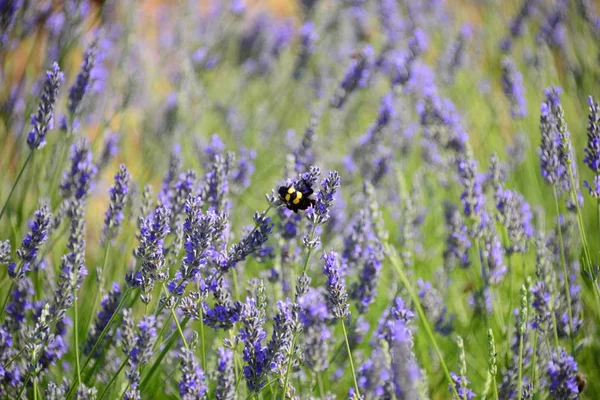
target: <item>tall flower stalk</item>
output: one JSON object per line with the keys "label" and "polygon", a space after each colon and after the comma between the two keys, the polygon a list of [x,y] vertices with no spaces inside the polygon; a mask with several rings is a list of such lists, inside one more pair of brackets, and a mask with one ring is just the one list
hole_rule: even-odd
{"label": "tall flower stalk", "polygon": [[46,135],[49,130],[53,128],[54,108],[57,99],[59,88],[64,79],[64,76],[59,67],[58,63],[54,62],[51,70],[46,71],[46,77],[40,102],[38,106],[37,113],[31,115],[31,122],[32,128],[27,137],[27,141],[30,151],[23,165],[20,170],[5,202],[0,212],[0,221],[5,212],[11,197],[26,169],[33,157],[35,151],[43,148],[46,144]]}

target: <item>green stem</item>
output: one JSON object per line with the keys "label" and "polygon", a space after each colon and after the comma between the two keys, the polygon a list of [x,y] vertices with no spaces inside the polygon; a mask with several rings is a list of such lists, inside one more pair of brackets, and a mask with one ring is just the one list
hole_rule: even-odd
{"label": "green stem", "polygon": [[[89,381],[90,383],[90,379],[92,376],[96,376],[97,372],[104,363],[106,356],[106,352],[103,352],[99,358],[95,359],[94,363],[92,366],[85,375],[83,379],[84,384],[88,384]],[[110,343],[107,343],[108,346],[110,346]]]}
{"label": "green stem", "polygon": [[118,397],[119,398],[123,399],[125,395],[129,389],[131,385],[131,382],[128,382],[123,391]]}
{"label": "green stem", "polygon": [[[571,302],[570,288],[569,279],[569,275],[567,271],[566,260],[564,249],[564,243],[562,233],[562,227],[560,223],[560,211],[556,186],[553,186],[553,190],[556,210],[558,221],[558,233],[562,266],[563,272],[566,296],[567,301],[569,329],[569,334],[573,355],[575,350],[575,346],[573,334],[573,322]],[[577,202],[577,199],[574,200]]]}
{"label": "green stem", "polygon": [[14,288],[15,284],[15,280],[11,280],[11,284],[8,291],[5,299],[3,303],[2,309],[0,312],[0,321],[5,313],[6,307],[10,298],[11,293]]}
{"label": "green stem", "polygon": [[178,332],[183,343],[185,348],[189,350],[189,347],[186,340],[181,326],[179,322],[175,313],[175,311],[172,307],[171,312],[171,314],[177,327]]}
{"label": "green stem", "polygon": [[584,249],[584,253],[587,259],[588,267],[588,271],[592,272],[593,267],[586,235],[585,231],[577,194],[575,188],[575,183],[572,169],[569,164],[568,168],[571,185],[571,192],[576,210],[578,225],[583,244]]}
{"label": "green stem", "polygon": [[[81,369],[84,370],[91,360],[94,355],[96,350],[101,343],[104,337],[108,332],[112,324],[116,319],[119,313],[119,312],[132,289],[128,288],[123,294],[119,303],[117,307],[96,341],[92,347],[90,352],[83,365]],[[75,381],[71,386],[71,387],[66,397],[67,399],[72,394],[75,388]]]}
{"label": "green stem", "polygon": [[291,366],[293,358],[293,352],[295,347],[297,335],[297,334],[296,330],[293,335],[292,340],[288,362],[288,364],[286,368],[286,372],[284,382],[283,390],[283,394],[284,398],[287,392],[287,388],[289,381],[291,369]]}
{"label": "green stem", "polygon": [[5,369],[21,355],[25,349],[25,347],[24,347],[18,352],[5,364],[4,364],[3,368]]}
{"label": "green stem", "polygon": [[[308,251],[307,256],[304,263],[303,270],[302,272],[305,273],[307,269],[310,257],[314,248],[309,248]],[[313,241],[314,239],[316,229],[317,225],[315,223],[312,228],[310,237],[311,237],[310,241]]]}
{"label": "green stem", "polygon": [[17,177],[1,210],[0,211],[0,221],[4,213],[5,212],[11,197],[17,186],[27,166],[30,162],[33,156],[34,152],[32,151],[31,150],[21,169],[17,176]]}
{"label": "green stem", "polygon": [[[142,392],[149,383],[154,373],[158,368],[166,355],[172,346],[175,342],[179,332],[173,332],[165,342],[166,343],[164,347],[150,369],[150,370],[146,376],[143,380],[140,386],[140,392]],[[184,327],[190,319],[186,317],[182,322],[182,326]]]}
{"label": "green stem", "polygon": [[518,378],[518,400],[521,400],[522,396],[522,376],[523,354],[523,340],[524,336],[523,333],[520,333],[519,353],[519,357]]}
{"label": "green stem", "polygon": [[[597,212],[597,219],[598,227],[597,227],[599,234],[600,232],[600,197],[597,201],[597,208],[596,206]],[[600,254],[599,252],[598,263],[599,265],[600,263]]]}
{"label": "green stem", "polygon": [[74,293],[73,305],[74,311],[74,331],[73,331],[75,351],[76,371],[77,383],[79,387],[81,384],[81,371],[79,357],[79,352],[78,329],[78,306],[77,293]]}
{"label": "green stem", "polygon": [[418,297],[412,288],[408,279],[402,270],[397,254],[390,248],[389,243],[385,243],[386,253],[390,259],[394,267],[398,273],[401,280],[416,307],[419,318],[424,327],[428,337],[438,357],[438,360],[443,370],[449,385],[456,399],[461,397],[458,394],[448,368],[444,360],[444,358],[431,329],[429,325],[428,320],[422,308]]}
{"label": "green stem", "polygon": [[[584,228],[584,224],[579,205],[578,198],[575,188],[575,182],[572,169],[569,164],[568,170],[571,186],[571,191],[576,210],[578,226],[582,240],[584,249],[584,253],[587,259],[587,270],[592,284],[597,314],[600,315],[600,290],[598,286],[597,277],[594,271],[594,269]],[[574,338],[571,338],[573,347]],[[566,277],[564,281],[568,281]]]}
{"label": "green stem", "polygon": [[37,395],[38,391],[37,382],[37,378],[34,378],[33,383],[33,394],[34,400],[36,400],[38,399]]}
{"label": "green stem", "polygon": [[[21,394],[22,396],[23,392],[27,386],[28,383],[31,378],[31,370],[30,370],[27,375],[22,386],[18,393],[16,397],[16,399],[21,399]],[[39,356],[35,364],[33,365],[37,365],[38,360],[39,362]]]}
{"label": "green stem", "polygon": [[[272,388],[270,387],[274,384],[273,383],[277,382],[278,379],[276,378],[266,383],[264,387],[257,393],[254,393],[250,395],[245,399],[248,400],[249,400],[255,397],[258,397],[262,391],[266,389],[267,387]],[[236,392],[237,394],[237,389]]]}
{"label": "green stem", "polygon": [[[291,349],[286,370],[284,384],[283,388],[284,396],[287,392],[287,388],[289,381],[291,369],[291,366],[293,358],[293,353],[297,335],[296,330],[293,335]],[[308,249],[303,268],[303,273],[306,272],[312,252],[313,248],[312,247]],[[311,240],[313,242],[316,229],[316,224],[314,224],[311,233]]]}
{"label": "green stem", "polygon": [[94,285],[96,288],[93,299],[91,311],[86,324],[84,326],[88,332],[91,322],[92,323],[96,309],[96,304],[98,300],[98,296],[101,291],[101,286],[103,282],[104,273],[106,266],[107,261],[109,252],[109,241],[108,239],[104,250],[104,254],[102,268],[100,271],[100,278],[98,281],[97,285]]}
{"label": "green stem", "polygon": [[357,381],[354,365],[349,342],[344,320],[342,319],[341,323],[344,336],[346,344],[346,347],[348,355],[352,373],[355,386],[356,394],[357,398],[360,398],[359,387]]}
{"label": "green stem", "polygon": [[499,400],[498,390],[497,385],[496,377],[494,374],[492,377],[492,385],[494,398],[495,400]]}
{"label": "green stem", "polygon": [[551,315],[553,327],[553,334],[554,344],[557,349],[559,348],[559,341],[557,331],[557,322],[555,313],[557,300],[556,302],[556,297],[552,297],[552,310]]}
{"label": "green stem", "polygon": [[204,330],[203,315],[203,310],[202,306],[199,307],[200,319],[200,335],[201,345],[200,343],[201,354],[202,366],[203,370],[206,370],[206,363],[205,342]]}
{"label": "green stem", "polygon": [[[171,308],[170,311],[175,323],[181,339],[186,349],[189,350],[189,347],[185,338],[183,331],[179,322],[174,308]],[[165,282],[164,284],[163,282],[162,287],[166,295],[168,296],[168,291]]]}
{"label": "green stem", "polygon": [[537,341],[537,334],[538,334],[537,330],[534,330],[534,332],[532,350],[531,373],[530,371],[532,386],[532,393],[536,393],[536,363]]}
{"label": "green stem", "polygon": [[324,389],[321,374],[317,373],[316,372],[316,377],[318,385],[319,391],[319,395],[320,399],[323,399],[324,397]]}
{"label": "green stem", "polygon": [[113,376],[101,394],[98,400],[102,400],[107,393],[109,389],[115,381],[119,375],[126,365],[128,360],[130,360],[128,356],[121,364],[118,370],[117,371]]}

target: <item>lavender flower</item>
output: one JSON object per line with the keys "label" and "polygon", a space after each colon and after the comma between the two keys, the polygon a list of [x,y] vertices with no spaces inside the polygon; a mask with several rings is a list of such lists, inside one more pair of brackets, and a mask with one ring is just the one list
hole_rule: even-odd
{"label": "lavender flower", "polygon": [[344,280],[340,273],[340,264],[338,254],[332,251],[328,253],[324,253],[321,258],[325,261],[323,268],[323,272],[327,278],[327,306],[330,314],[337,319],[345,319],[349,314],[349,306],[347,300],[347,292],[346,292]]}
{"label": "lavender flower", "polygon": [[494,151],[490,156],[490,161],[488,173],[485,179],[484,186],[490,186],[495,191],[500,190],[507,178],[506,173],[506,166],[502,163]]}
{"label": "lavender flower", "polygon": [[508,159],[510,170],[514,171],[525,162],[530,146],[530,142],[528,136],[522,132],[519,132],[514,136],[513,143],[506,147],[507,154],[509,155],[509,159]]}
{"label": "lavender flower", "polygon": [[264,329],[264,320],[261,316],[261,312],[256,306],[254,299],[247,298],[242,307],[241,318],[242,327],[239,332],[239,338],[244,343],[243,360],[247,363],[244,367],[244,375],[248,390],[253,393],[258,393],[266,383],[265,375],[270,369],[268,354],[268,349],[263,346],[262,342],[266,336]]}
{"label": "lavender flower", "polygon": [[217,386],[214,393],[215,399],[222,400],[235,400],[235,376],[233,356],[233,352],[231,350],[220,347],[217,351],[218,358],[217,373]]}
{"label": "lavender flower", "polygon": [[57,320],[61,320],[66,312],[71,306],[79,288],[87,274],[87,270],[85,266],[85,221],[83,203],[76,201],[73,205],[71,211],[72,215],[71,220],[70,233],[67,246],[69,251],[61,260],[61,272],[58,287],[55,293],[51,309],[53,318]]}
{"label": "lavender flower", "polygon": [[81,65],[81,68],[72,87],[70,88],[69,93],[68,109],[72,119],[74,115],[75,115],[84,96],[88,88],[91,70],[93,69],[96,60],[97,44],[97,39],[96,38],[85,52],[83,61]]}
{"label": "lavender flower", "polygon": [[200,271],[206,264],[212,253],[214,245],[226,229],[227,221],[224,214],[218,214],[211,209],[204,213],[202,211],[203,202],[199,196],[190,195],[185,204],[185,209],[186,219],[183,226],[184,232],[184,246],[186,254],[182,260],[182,264],[180,270],[182,280],[195,279]]}
{"label": "lavender flower", "polygon": [[339,88],[330,102],[331,106],[335,108],[341,109],[344,105],[351,93],[355,91],[358,88],[362,88],[366,86],[370,78],[373,61],[373,48],[370,46],[366,46],[356,58],[352,59]]}
{"label": "lavender flower", "polygon": [[558,103],[558,97],[560,89],[553,87],[545,91],[546,99],[541,105],[540,127],[541,135],[541,144],[539,150],[539,154],[542,173],[542,177],[551,185],[555,185],[562,179],[565,173],[564,168],[560,163],[559,154],[560,141],[558,137],[558,132],[556,128],[556,124],[552,110]]}
{"label": "lavender flower", "polygon": [[377,295],[377,286],[381,273],[383,257],[383,247],[378,243],[367,245],[364,252],[364,259],[362,268],[360,271],[358,283],[355,283],[351,292],[351,298],[357,301],[357,307],[359,314],[366,314],[370,305],[374,302]]}
{"label": "lavender flower", "polygon": [[300,38],[301,49],[297,58],[297,59],[293,74],[294,79],[298,80],[302,78],[308,65],[311,56],[315,50],[315,43],[318,38],[313,22],[309,21],[301,26],[298,33]]}
{"label": "lavender flower", "polygon": [[[578,277],[580,274],[580,266],[578,261],[573,261],[567,268],[568,276],[565,278],[564,274],[559,274],[559,286],[561,289],[558,298],[558,306],[556,310],[557,330],[559,337],[575,337],[580,330],[583,324],[583,307],[581,295],[581,287],[578,282]],[[569,280],[570,310],[568,309],[569,303],[567,299],[567,287],[565,279]]]}
{"label": "lavender flower", "polygon": [[382,97],[376,119],[372,125],[365,134],[358,139],[358,143],[354,146],[351,156],[347,157],[346,161],[348,170],[353,173],[355,163],[359,164],[360,172],[364,178],[376,184],[384,176],[388,169],[381,167],[392,157],[389,150],[383,144],[384,137],[383,132],[385,127],[389,125],[391,120],[395,114],[394,105],[394,98],[391,92]]}
{"label": "lavender flower", "polygon": [[584,163],[596,174],[592,187],[588,181],[584,181],[584,186],[589,190],[591,197],[600,198],[600,114],[600,106],[598,102],[594,102],[593,98],[589,95],[588,99],[589,109],[587,133],[587,146],[584,151],[585,151]]}
{"label": "lavender flower", "polygon": [[109,189],[110,200],[109,207],[105,215],[105,220],[103,233],[105,241],[113,239],[118,235],[121,224],[124,218],[123,212],[127,199],[129,191],[129,182],[131,178],[124,164],[121,164],[118,173],[114,176],[115,181],[114,185]]}
{"label": "lavender flower", "polygon": [[557,348],[547,366],[546,373],[549,380],[548,383],[548,388],[553,398],[568,399],[579,399],[579,389],[577,383],[576,375],[578,369],[577,364],[573,357],[566,352],[563,348]]}
{"label": "lavender flower", "polygon": [[231,172],[231,182],[234,186],[237,194],[250,186],[250,179],[255,170],[254,161],[256,157],[256,151],[252,149],[241,148],[237,160],[236,167]]}
{"label": "lavender flower", "polygon": [[453,396],[456,400],[463,399],[471,400],[475,397],[475,393],[468,387],[469,382],[466,376],[467,370],[464,346],[463,339],[459,336],[457,338],[457,344],[459,355],[458,360],[459,370],[459,374],[452,372],[450,374],[453,382],[450,388],[452,392],[452,385],[456,391],[458,398],[456,399],[456,396]]}
{"label": "lavender flower", "polygon": [[418,73],[416,61],[419,55],[423,53],[427,49],[428,43],[427,35],[420,29],[417,28],[413,30],[412,35],[408,40],[408,49],[404,51],[392,52],[387,57],[389,65],[392,86],[406,86],[411,79],[415,77]]}
{"label": "lavender flower", "polygon": [[461,123],[461,119],[456,110],[456,106],[448,99],[439,97],[436,93],[437,90],[432,83],[428,83],[425,88],[419,90],[425,93],[425,97],[416,103],[416,110],[419,115],[421,125],[423,126],[423,132],[425,139],[424,143],[427,157],[432,164],[446,168],[450,167],[452,162],[456,160],[460,163],[469,159],[467,152],[467,147],[468,135]]}
{"label": "lavender flower", "polygon": [[205,377],[204,372],[201,368],[193,351],[189,349],[181,348],[179,357],[181,361],[181,368],[182,374],[181,379],[178,385],[180,398],[186,400],[193,400],[205,398],[207,387],[205,383]]}
{"label": "lavender flower", "polygon": [[461,214],[455,206],[449,203],[445,203],[445,214],[446,224],[448,231],[448,235],[446,239],[446,248],[443,253],[444,259],[444,265],[446,269],[450,271],[458,265],[463,268],[467,268],[470,264],[468,254],[471,244],[468,234],[468,229],[463,222]]}
{"label": "lavender flower", "polygon": [[[140,231],[138,236],[140,243],[133,255],[140,260],[139,282],[134,286],[140,286],[142,291],[141,297],[143,302],[148,303],[151,298],[150,294],[156,281],[164,281],[167,277],[164,268],[165,264],[164,249],[164,239],[170,230],[169,225],[170,211],[163,206],[158,206],[152,215],[140,221],[141,226]],[[134,281],[130,279],[130,286]]]}
{"label": "lavender flower", "polygon": [[463,211],[466,216],[476,219],[480,218],[484,206],[485,200],[482,190],[481,180],[477,170],[477,162],[472,158],[466,158],[458,161],[458,173],[464,189],[463,193],[461,195],[461,200],[463,204]]}
{"label": "lavender flower", "polygon": [[389,344],[384,340],[379,339],[369,358],[364,361],[357,371],[357,377],[360,393],[366,398],[392,398],[393,389],[393,385],[391,381],[391,364],[392,360],[389,351]]}
{"label": "lavender flower", "polygon": [[77,400],[82,399],[86,399],[95,400],[97,395],[97,389],[92,387],[93,388],[88,388],[85,384],[81,383],[78,387],[75,394],[75,397]]}
{"label": "lavender flower", "polygon": [[303,338],[304,339],[303,350],[304,362],[309,369],[318,373],[323,372],[328,366],[328,358],[329,342],[331,335],[326,323],[329,318],[329,316],[324,293],[311,287],[303,296],[298,297],[299,313],[299,319],[303,326],[304,333]]}
{"label": "lavender flower", "polygon": [[[121,292],[118,282],[113,282],[111,290],[102,298],[101,307],[96,316],[95,321],[90,330],[84,351],[85,355],[91,352],[93,346],[98,340],[101,333],[105,328],[115,312],[121,297]],[[103,342],[107,342],[112,338],[109,331],[103,338]],[[93,357],[99,357],[99,354],[92,354]],[[101,349],[102,345],[98,348]]]}
{"label": "lavender flower", "polygon": [[193,170],[187,170],[179,175],[178,179],[173,186],[173,195],[170,202],[171,212],[171,219],[175,220],[183,210],[188,197],[194,193],[195,191],[197,176]]}
{"label": "lavender flower", "polygon": [[35,262],[40,247],[47,239],[52,220],[52,215],[48,205],[43,205],[40,209],[36,210],[33,218],[29,223],[30,230],[23,239],[21,248],[15,252],[21,261],[17,269],[17,264],[13,262],[8,267],[9,276],[14,279],[18,280],[24,277],[26,272],[30,270],[31,264]]}
{"label": "lavender flower", "polygon": [[307,212],[307,217],[312,224],[319,225],[326,223],[330,217],[329,211],[332,206],[335,199],[335,195],[340,186],[341,180],[339,174],[335,171],[331,171],[321,184],[321,187],[317,193],[315,205],[310,212]]}
{"label": "lavender flower", "polygon": [[[570,194],[567,200],[567,206],[570,210],[575,208],[575,202],[582,206],[583,200],[580,193],[577,182],[577,173],[570,141],[570,137],[564,117],[564,111],[560,102],[560,97],[561,89],[557,87],[551,87],[545,90],[545,94],[546,98],[541,107],[540,129],[542,134],[542,142],[540,148],[540,159],[542,171],[542,175],[547,182],[556,186],[560,193],[570,193],[571,189],[575,191],[577,198],[573,199]],[[571,184],[571,177],[576,186],[573,188]]]}
{"label": "lavender flower", "polygon": [[19,8],[23,5],[22,1],[18,0],[10,0],[4,1],[0,4],[0,45],[4,48],[10,36],[15,20],[16,15]]}
{"label": "lavender flower", "polygon": [[103,171],[108,165],[112,159],[116,156],[118,152],[119,141],[120,135],[117,133],[106,132],[104,135],[105,139],[103,148],[97,162],[98,170]]}
{"label": "lavender flower", "polygon": [[532,294],[532,306],[535,311],[532,324],[533,328],[540,332],[549,332],[552,326],[553,300],[553,296],[556,296],[556,276],[552,268],[552,256],[549,249],[547,248],[544,236],[540,233],[536,239],[536,280],[530,290]]}
{"label": "lavender flower", "polygon": [[487,262],[487,271],[483,274],[488,284],[497,285],[501,283],[508,270],[504,262],[504,249],[500,238],[497,232],[495,224],[486,217],[485,226],[483,232],[483,240],[484,244],[483,249],[483,256]]}
{"label": "lavender flower", "polygon": [[444,300],[437,289],[433,287],[431,283],[423,280],[420,277],[417,281],[418,289],[419,287],[418,294],[422,306],[429,319],[434,323],[435,330],[443,335],[449,335],[453,330],[453,322],[454,316],[447,313],[447,308],[444,304]]}
{"label": "lavender flower", "polygon": [[410,331],[404,321],[399,319],[390,322],[390,351],[392,359],[391,367],[392,371],[392,381],[396,398],[409,399],[418,399],[422,398],[419,393],[421,374],[412,349],[412,339]]}
{"label": "lavender flower", "polygon": [[231,328],[235,322],[239,322],[243,308],[242,304],[236,301],[232,301],[228,286],[226,281],[221,275],[216,281],[214,285],[211,283],[213,293],[215,300],[215,304],[211,309],[206,302],[202,303],[204,318],[203,323],[215,329],[222,329],[226,330]]}
{"label": "lavender flower", "polygon": [[394,0],[382,0],[377,2],[377,8],[376,10],[378,19],[383,31],[385,34],[387,43],[391,46],[395,43],[399,42],[402,38],[403,21],[400,12],[399,6]]}
{"label": "lavender flower", "polygon": [[278,312],[274,318],[273,331],[272,337],[267,346],[268,352],[268,358],[270,361],[270,369],[275,372],[282,386],[284,385],[288,362],[293,353],[292,343],[294,332],[296,328],[296,322],[298,318],[296,305],[288,299],[285,301],[278,301]]}
{"label": "lavender flower", "polygon": [[235,267],[240,262],[245,260],[249,256],[261,248],[264,243],[266,243],[274,225],[269,217],[266,216],[257,212],[254,216],[256,227],[252,230],[248,236],[243,239],[238,243],[234,244],[228,252],[224,260],[222,260],[219,266],[220,271],[224,273]]}
{"label": "lavender flower", "polygon": [[[530,325],[528,321],[528,289],[523,285],[521,289],[521,307],[514,310],[515,318],[515,327],[510,349],[511,351],[511,357],[507,369],[504,374],[503,380],[499,387],[499,396],[502,398],[511,399],[518,396],[520,384],[529,382],[529,377],[525,374],[519,375],[519,368],[522,367],[522,371],[528,371],[531,362],[530,355],[532,354],[531,341],[529,337],[529,331]],[[518,382],[520,377],[523,382]],[[522,359],[519,355],[522,354]]]}
{"label": "lavender flower", "polygon": [[209,169],[204,178],[204,185],[202,189],[202,198],[212,207],[218,211],[227,211],[229,207],[229,203],[227,197],[229,190],[229,172],[235,159],[234,153],[229,152],[224,156],[220,154],[216,154],[212,163],[210,164]]}
{"label": "lavender flower", "polygon": [[525,90],[523,84],[523,79],[521,73],[519,72],[515,63],[510,57],[504,57],[502,61],[502,78],[501,82],[504,93],[510,101],[511,107],[510,112],[513,119],[517,119],[525,117],[527,113],[526,107]]}
{"label": "lavender flower", "polygon": [[578,8],[579,12],[582,17],[587,23],[589,27],[592,34],[596,40],[600,37],[600,17],[596,14],[594,10],[593,3],[588,0],[580,0],[578,3]]}
{"label": "lavender flower", "polygon": [[499,190],[496,194],[496,207],[498,211],[497,217],[498,221],[506,227],[511,244],[506,249],[509,255],[516,252],[521,253],[527,252],[529,245],[529,241],[532,237],[534,232],[531,222],[533,216],[529,205],[525,200],[522,195],[517,192],[506,189],[507,190]]}
{"label": "lavender flower", "polygon": [[140,379],[140,369],[143,365],[147,364],[150,359],[155,342],[157,338],[156,324],[156,320],[154,316],[143,316],[137,326],[138,330],[138,334],[129,338],[130,343],[127,344],[128,364],[130,368],[127,375],[131,389],[126,393],[125,398],[130,399],[139,398],[139,391],[138,387]]}
{"label": "lavender flower", "polygon": [[71,148],[71,154],[70,156],[71,166],[64,171],[60,185],[60,191],[63,199],[68,200],[72,199],[76,200],[80,200],[87,196],[92,186],[93,180],[97,172],[97,168],[94,164],[89,142],[86,138],[80,138]]}
{"label": "lavender flower", "polygon": [[445,83],[450,84],[454,83],[456,73],[464,63],[466,42],[472,36],[471,27],[468,25],[463,25],[455,40],[449,44],[444,53],[440,64],[440,69],[443,73]]}
{"label": "lavender flower", "polygon": [[37,114],[31,116],[32,129],[29,133],[27,139],[27,144],[32,151],[44,147],[46,143],[46,135],[49,129],[52,129],[53,113],[54,106],[58,93],[59,87],[64,79],[64,75],[60,70],[58,63],[55,62],[50,70],[46,72],[46,78],[40,103],[38,104]]}
{"label": "lavender flower", "polygon": [[60,385],[56,385],[52,380],[48,384],[47,390],[46,390],[44,398],[50,400],[58,400],[63,399],[65,398],[68,391],[68,386],[67,388],[65,384]]}
{"label": "lavender flower", "polygon": [[28,311],[32,309],[32,297],[34,293],[34,289],[30,279],[28,278],[23,278],[18,281],[11,294],[11,299],[6,308],[6,318],[4,324],[9,333],[16,333],[26,322],[26,318]]}
{"label": "lavender flower", "polygon": [[305,130],[304,134],[300,143],[293,151],[294,170],[287,175],[299,174],[303,171],[309,170],[315,159],[314,149],[314,145],[316,132],[321,121],[322,116],[320,110],[314,110],[311,115],[310,121]]}
{"label": "lavender flower", "polygon": [[568,1],[564,0],[558,0],[555,4],[553,9],[548,13],[544,22],[542,23],[536,36],[536,43],[540,45],[545,42],[549,47],[560,47],[564,45],[564,40],[566,31],[565,22],[567,15],[567,11]]}
{"label": "lavender flower", "polygon": [[457,391],[459,398],[453,397],[458,400],[467,398],[466,399],[470,400],[475,398],[475,393],[467,386],[469,382],[466,377],[460,376],[453,372],[450,373],[453,383],[452,384]]}
{"label": "lavender flower", "polygon": [[171,199],[173,195],[174,186],[175,182],[181,171],[182,161],[180,153],[181,151],[179,144],[175,144],[169,160],[169,166],[168,171],[163,180],[162,188],[158,196],[159,201],[166,206],[170,206]]}
{"label": "lavender flower", "polygon": [[502,50],[506,52],[510,51],[512,45],[512,41],[516,38],[521,37],[523,33],[526,21],[533,12],[534,9],[539,0],[524,0],[520,8],[518,13],[511,19],[510,25],[510,35],[502,40],[500,46]]}
{"label": "lavender flower", "polygon": [[0,241],[0,265],[7,264],[10,262],[11,258],[11,247],[10,242],[11,241],[8,240],[4,241]]}

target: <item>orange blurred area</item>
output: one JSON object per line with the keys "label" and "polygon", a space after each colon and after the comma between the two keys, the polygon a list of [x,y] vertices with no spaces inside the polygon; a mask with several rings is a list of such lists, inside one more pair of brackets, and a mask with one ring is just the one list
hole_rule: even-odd
{"label": "orange blurred area", "polygon": [[[295,15],[298,11],[298,4],[296,0],[244,0],[244,2],[250,11],[253,11],[263,9],[268,9],[276,15],[284,17]],[[176,5],[182,2],[178,0],[144,0],[142,7],[149,11],[155,11],[159,9],[163,6]],[[199,5],[200,10],[207,10],[212,4],[216,4],[219,0],[211,0],[213,1],[203,2]]]}

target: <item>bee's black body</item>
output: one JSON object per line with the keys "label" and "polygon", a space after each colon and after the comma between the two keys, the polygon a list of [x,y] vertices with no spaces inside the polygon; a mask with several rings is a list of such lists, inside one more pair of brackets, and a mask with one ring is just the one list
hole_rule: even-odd
{"label": "bee's black body", "polygon": [[307,208],[315,203],[314,196],[314,192],[310,184],[303,180],[299,180],[296,184],[288,186],[283,186],[279,187],[278,191],[281,201],[283,201],[286,207],[296,213],[300,210],[306,210]]}

